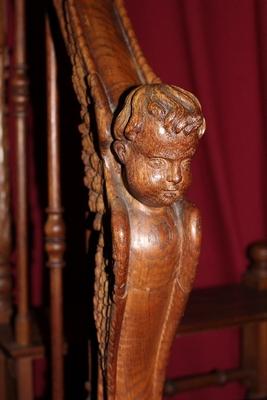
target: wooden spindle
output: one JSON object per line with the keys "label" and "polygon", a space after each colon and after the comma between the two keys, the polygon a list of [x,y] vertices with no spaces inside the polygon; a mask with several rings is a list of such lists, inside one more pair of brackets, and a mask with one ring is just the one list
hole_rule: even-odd
{"label": "wooden spindle", "polygon": [[[26,346],[30,344],[30,330],[29,301],[29,281],[28,258],[28,222],[27,199],[27,136],[28,114],[28,100],[29,102],[26,56],[26,42],[25,34],[26,30],[25,11],[25,0],[15,0],[15,31],[14,54],[14,60],[11,85],[12,83],[12,112],[14,116],[14,126],[16,138],[16,201],[17,205],[16,216],[16,249],[17,253],[16,268],[16,284],[18,297],[17,308],[17,313],[15,321],[15,338],[18,345],[22,346]],[[18,358],[16,362],[17,376],[17,398],[20,400],[33,400],[32,361],[30,357]]]}
{"label": "wooden spindle", "polygon": [[48,261],[47,265],[50,269],[50,287],[51,329],[52,385],[52,396],[53,400],[63,400],[64,396],[63,349],[63,318],[62,295],[62,269],[64,265],[63,255],[65,250],[65,229],[61,204],[60,183],[60,172],[59,157],[60,153],[59,144],[59,133],[57,87],[57,68],[54,45],[52,38],[48,19],[46,19],[46,41],[47,63],[47,98],[48,103],[47,107],[48,119],[48,199],[47,220],[45,228],[46,238],[46,249],[48,256]]}
{"label": "wooden spindle", "polygon": [[1,0],[0,5],[0,228],[1,226],[0,235],[0,324],[5,324],[9,322],[11,313],[11,267],[10,262],[11,240],[10,201],[10,191],[8,167],[7,134],[5,117],[6,99],[5,70],[7,54],[6,31],[6,16],[5,1]]}
{"label": "wooden spindle", "polygon": [[16,141],[16,178],[17,204],[16,227],[17,265],[16,283],[18,295],[18,310],[16,318],[16,340],[18,344],[23,345],[29,344],[30,338],[30,329],[28,289],[29,289],[28,276],[28,245],[27,222],[27,128],[28,94],[28,81],[26,73],[27,69],[26,64],[25,26],[25,4],[24,0],[15,0],[15,37],[14,60],[12,87],[13,110],[15,123]]}

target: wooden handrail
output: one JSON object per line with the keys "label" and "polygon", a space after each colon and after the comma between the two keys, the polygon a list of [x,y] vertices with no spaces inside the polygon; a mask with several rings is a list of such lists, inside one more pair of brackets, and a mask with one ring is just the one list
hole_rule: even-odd
{"label": "wooden handrail", "polygon": [[175,378],[168,380],[165,385],[165,396],[171,397],[185,391],[198,389],[216,385],[217,386],[222,386],[234,381],[239,381],[243,383],[245,382],[248,387],[250,383],[253,379],[255,375],[255,371],[247,369],[237,368],[236,369],[220,370],[216,370],[209,373],[197,374],[196,375],[180,377],[175,379]]}

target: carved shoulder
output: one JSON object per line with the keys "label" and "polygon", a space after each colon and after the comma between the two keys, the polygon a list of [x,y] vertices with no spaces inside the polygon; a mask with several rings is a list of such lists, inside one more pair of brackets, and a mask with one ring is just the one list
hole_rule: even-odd
{"label": "carved shoulder", "polygon": [[127,280],[129,256],[129,250],[130,234],[128,212],[124,202],[121,198],[115,196],[110,200],[111,220],[112,248],[113,268],[114,279],[111,316],[109,331],[109,336],[107,366],[107,389],[110,394],[109,398],[113,398],[116,385],[116,365],[117,361],[118,345],[121,330],[127,295]]}
{"label": "carved shoulder", "polygon": [[183,200],[181,215],[183,226],[183,245],[178,276],[178,282],[181,289],[185,292],[189,292],[192,288],[195,276],[198,259],[199,257],[201,241],[201,220],[199,211],[197,207],[191,203]]}
{"label": "carved shoulder", "polygon": [[185,201],[184,208],[184,224],[186,239],[189,238],[188,243],[191,249],[199,248],[201,243],[201,219],[199,209],[193,204],[187,201]]}

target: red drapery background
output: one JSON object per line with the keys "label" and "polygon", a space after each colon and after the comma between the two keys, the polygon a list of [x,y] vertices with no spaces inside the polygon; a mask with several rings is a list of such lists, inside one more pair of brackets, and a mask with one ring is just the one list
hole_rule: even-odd
{"label": "red drapery background", "polygon": [[[142,48],[150,64],[164,82],[178,85],[195,93],[200,100],[207,122],[207,130],[193,164],[193,181],[189,196],[201,209],[203,224],[203,242],[201,258],[195,286],[217,285],[239,281],[246,267],[245,249],[249,243],[266,236],[266,211],[264,207],[266,196],[265,175],[267,168],[265,127],[267,122],[264,102],[266,98],[267,30],[267,3],[263,0],[167,0],[163,1],[147,0],[125,0],[126,6]],[[171,376],[237,366],[239,361],[239,337],[238,330],[223,330],[225,331],[198,334],[179,339],[174,344],[168,372]],[[241,400],[244,396],[244,390],[237,384],[230,384],[222,388],[213,388],[200,390],[175,397],[180,400]]]}
{"label": "red drapery background", "polygon": [[[267,97],[267,2],[262,0],[147,0],[124,0],[142,48],[150,64],[164,82],[178,85],[195,93],[201,101],[207,122],[207,130],[193,164],[193,181],[189,196],[201,208],[203,223],[203,244],[196,286],[216,285],[239,281],[246,267],[245,248],[251,242],[266,236],[267,219],[264,207],[267,195],[264,177],[267,168],[265,126],[267,119],[267,109],[264,105]],[[229,368],[237,365],[239,360],[239,335],[236,329],[217,332],[205,333],[175,340],[168,370],[168,377],[220,368]],[[32,274],[32,304],[41,304],[42,249],[40,202],[36,189],[36,174],[33,165],[33,143],[29,148],[31,195],[30,212],[33,236]],[[223,388],[205,389],[177,396],[177,400],[242,400],[245,392],[238,384],[231,384]],[[32,123],[38,127],[38,120]],[[32,131],[37,133],[36,126]]]}

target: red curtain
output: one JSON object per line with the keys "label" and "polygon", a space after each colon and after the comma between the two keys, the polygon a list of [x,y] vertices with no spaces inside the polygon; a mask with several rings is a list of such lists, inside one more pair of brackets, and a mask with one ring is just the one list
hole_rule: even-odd
{"label": "red curtain", "polygon": [[[267,168],[265,126],[267,114],[264,104],[267,84],[265,71],[267,66],[267,2],[263,0],[173,0],[158,1],[152,0],[124,0],[142,48],[150,64],[164,82],[178,85],[195,93],[200,100],[207,122],[207,130],[193,164],[193,181],[189,196],[201,209],[203,222],[203,247],[195,286],[205,286],[216,285],[239,281],[247,265],[245,250],[249,243],[266,236],[266,212],[264,208],[266,193],[264,175]],[[168,372],[169,376],[198,372],[206,372],[216,368],[229,368],[239,365],[239,333],[236,329],[200,334],[176,340],[173,349]],[[244,390],[237,384],[230,384],[222,388],[205,389],[177,396],[177,400],[240,400],[244,398]]]}

